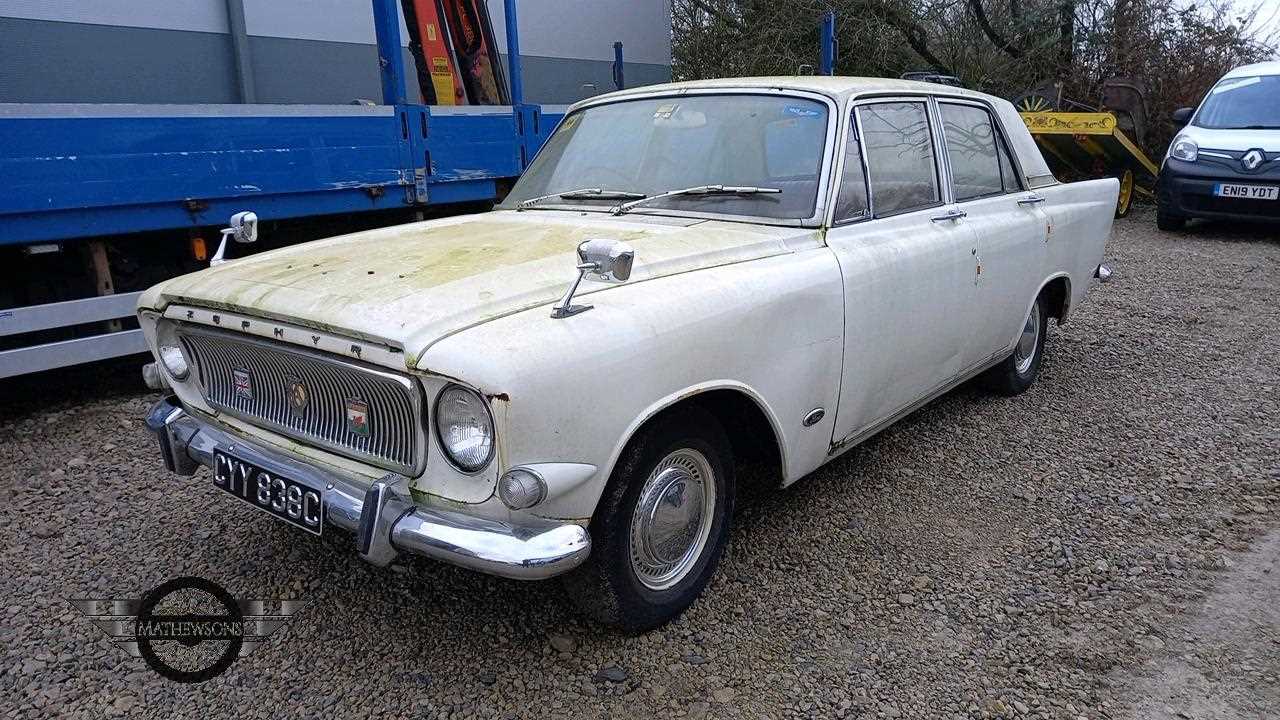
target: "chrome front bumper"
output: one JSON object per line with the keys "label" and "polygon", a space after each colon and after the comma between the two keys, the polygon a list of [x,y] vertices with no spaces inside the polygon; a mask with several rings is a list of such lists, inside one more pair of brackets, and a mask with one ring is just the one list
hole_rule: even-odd
{"label": "chrome front bumper", "polygon": [[517,526],[417,504],[412,500],[407,489],[408,479],[391,473],[363,489],[348,479],[329,473],[232,434],[184,411],[174,396],[160,400],[147,415],[147,426],[157,435],[166,467],[180,475],[193,475],[199,466],[213,467],[215,447],[262,468],[322,491],[326,523],[355,533],[357,550],[361,557],[377,565],[387,565],[400,553],[421,555],[493,575],[526,580],[546,579],[578,566],[590,554],[590,537],[586,529],[578,524],[550,522]]}

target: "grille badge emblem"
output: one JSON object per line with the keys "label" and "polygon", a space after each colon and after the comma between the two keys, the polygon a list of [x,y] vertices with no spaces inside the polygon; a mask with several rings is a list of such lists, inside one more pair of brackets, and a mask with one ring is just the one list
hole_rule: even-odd
{"label": "grille badge emblem", "polygon": [[234,367],[232,371],[235,396],[242,399],[249,400],[254,400],[251,375],[248,370]]}
{"label": "grille badge emblem", "polygon": [[1256,149],[1253,149],[1244,154],[1241,160],[1242,167],[1247,170],[1255,170],[1263,162],[1264,158],[1263,153]]}
{"label": "grille badge emblem", "polygon": [[368,420],[369,407],[367,402],[355,398],[346,400],[346,408],[347,430],[353,434],[365,437],[370,436],[370,430]]}
{"label": "grille badge emblem", "polygon": [[307,387],[300,378],[292,377],[288,379],[287,392],[289,407],[295,414],[302,415],[309,404],[309,391]]}

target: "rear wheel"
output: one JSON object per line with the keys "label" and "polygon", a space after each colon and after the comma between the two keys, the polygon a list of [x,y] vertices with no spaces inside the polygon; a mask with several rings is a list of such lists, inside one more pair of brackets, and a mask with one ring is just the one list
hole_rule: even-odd
{"label": "rear wheel", "polygon": [[725,544],[734,500],[731,447],[724,430],[712,415],[699,408],[687,408],[642,430],[624,452],[606,488],[590,526],[593,550],[586,563],[563,577],[563,586],[581,612],[598,621],[633,633],[648,630],[672,620],[696,600],[714,572]]}
{"label": "rear wheel", "polygon": [[1047,316],[1043,297],[1039,297],[1034,303],[1023,325],[1022,331],[1011,355],[1002,362],[988,370],[984,378],[987,386],[995,392],[1009,396],[1016,395],[1030,388],[1038,375],[1042,360],[1047,328]]}

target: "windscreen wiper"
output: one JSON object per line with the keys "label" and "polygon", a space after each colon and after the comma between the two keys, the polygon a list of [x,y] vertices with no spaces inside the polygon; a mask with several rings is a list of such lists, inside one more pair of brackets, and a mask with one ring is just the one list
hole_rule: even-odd
{"label": "windscreen wiper", "polygon": [[617,190],[610,190],[597,187],[583,188],[548,194],[527,199],[517,203],[516,210],[523,210],[534,206],[544,201],[557,198],[574,199],[596,198],[601,199],[631,200],[642,199],[646,197],[645,193]]}
{"label": "windscreen wiper", "polygon": [[613,208],[612,213],[616,215],[620,215],[642,205],[661,199],[678,196],[740,195],[771,194],[782,193],[780,189],[774,188],[750,186],[702,185],[669,191],[619,204]]}

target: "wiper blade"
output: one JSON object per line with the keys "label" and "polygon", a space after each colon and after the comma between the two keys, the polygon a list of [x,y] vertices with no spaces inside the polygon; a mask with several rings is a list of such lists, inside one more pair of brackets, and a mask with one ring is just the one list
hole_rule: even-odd
{"label": "wiper blade", "polygon": [[1223,129],[1236,130],[1240,129],[1257,130],[1276,130],[1280,129],[1280,125],[1248,125],[1244,126],[1236,126],[1225,128]]}
{"label": "wiper blade", "polygon": [[577,199],[593,198],[606,199],[641,199],[647,197],[642,193],[618,190],[612,190],[595,187],[558,192],[527,199],[518,203],[515,209],[520,210],[529,208],[547,200],[558,198]]}
{"label": "wiper blade", "polygon": [[666,192],[620,204],[614,207],[612,211],[613,215],[620,215],[642,205],[658,200],[678,196],[738,195],[772,194],[781,193],[780,189],[774,188],[750,186],[701,185]]}

